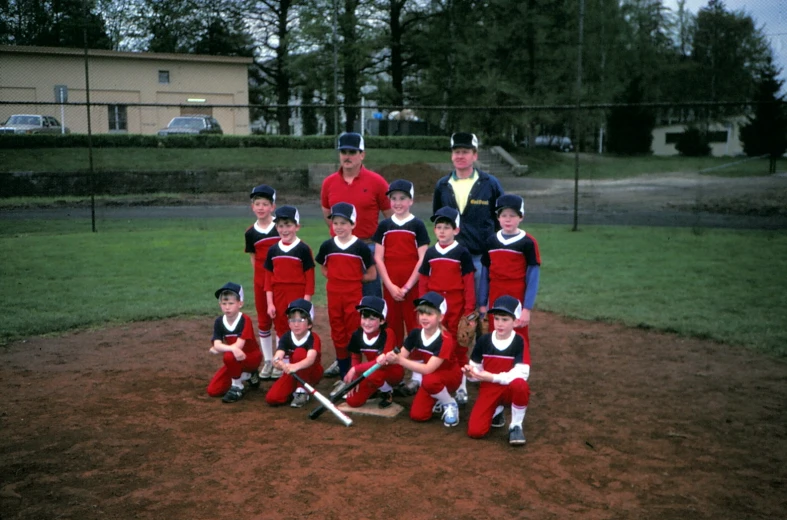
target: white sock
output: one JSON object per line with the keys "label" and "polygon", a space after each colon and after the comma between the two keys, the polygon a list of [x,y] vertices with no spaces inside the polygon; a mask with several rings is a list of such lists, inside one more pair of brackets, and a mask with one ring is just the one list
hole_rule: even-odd
{"label": "white sock", "polygon": [[527,407],[518,407],[513,405],[511,406],[512,414],[510,428],[517,426],[523,427],[522,426],[526,413]]}
{"label": "white sock", "polygon": [[385,383],[381,386],[379,390],[382,392],[389,392],[393,390],[393,389],[387,382],[383,382]]}
{"label": "white sock", "polygon": [[260,349],[263,355],[265,362],[270,363],[273,357],[273,339],[270,331],[267,331],[267,333],[260,331],[259,337],[260,345]]}
{"label": "white sock", "polygon": [[438,401],[444,406],[448,404],[455,403],[455,401],[446,388],[444,387],[439,393],[430,395]]}
{"label": "white sock", "polygon": [[239,380],[240,381],[242,382],[250,379],[251,377],[251,373],[247,372],[243,372]]}
{"label": "white sock", "polygon": [[242,378],[240,379],[232,379],[232,386],[238,388],[242,389],[244,387],[243,383],[243,379]]}
{"label": "white sock", "polygon": [[499,414],[504,411],[504,406],[502,405],[498,405],[495,410],[494,414],[493,415],[495,416]]}
{"label": "white sock", "polygon": [[411,380],[412,378],[412,380],[417,382],[420,385],[422,382],[422,374],[417,372],[412,372]]}
{"label": "white sock", "polygon": [[463,390],[466,394],[467,391],[466,388],[467,380],[466,375],[462,375],[462,380],[460,385],[459,390]]}

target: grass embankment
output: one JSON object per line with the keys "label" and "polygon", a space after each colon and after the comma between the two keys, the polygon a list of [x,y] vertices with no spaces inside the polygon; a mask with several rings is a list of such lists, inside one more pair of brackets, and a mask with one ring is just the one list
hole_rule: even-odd
{"label": "grass embankment", "polygon": [[[708,230],[696,235],[689,229],[596,227],[573,233],[560,226],[526,226],[539,241],[544,264],[538,308],[578,318],[617,321],[633,326],[671,331],[751,347],[779,356],[787,356],[787,330],[782,323],[787,311],[787,289],[781,260],[787,255],[787,235],[783,232]],[[19,221],[0,230],[0,246],[5,253],[0,273],[2,292],[0,338],[3,342],[32,335],[92,326],[181,315],[212,316],[218,313],[212,290],[229,280],[238,281],[248,288],[246,310],[253,314],[252,274],[247,255],[243,254],[243,231],[251,222],[247,219],[166,220],[140,219],[132,221],[103,220],[101,233],[86,233],[84,221]],[[316,250],[327,235],[327,228],[318,220],[305,221],[300,237]],[[316,303],[325,304],[324,283],[318,272]]]}

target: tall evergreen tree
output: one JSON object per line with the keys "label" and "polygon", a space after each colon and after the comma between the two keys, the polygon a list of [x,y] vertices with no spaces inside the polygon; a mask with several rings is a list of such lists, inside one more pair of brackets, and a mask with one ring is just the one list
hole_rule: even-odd
{"label": "tall evergreen tree", "polygon": [[755,108],[753,116],[749,116],[749,123],[741,128],[741,140],[745,153],[749,156],[758,156],[767,154],[769,158],[769,173],[776,173],[776,162],[787,150],[787,108],[784,95],[779,95],[783,82],[777,78],[779,72],[770,59],[768,62],[759,75],[757,83],[757,94],[755,99],[758,103]]}
{"label": "tall evergreen tree", "polygon": [[635,76],[630,82],[620,101],[629,106],[616,107],[612,109],[608,121],[608,150],[613,153],[625,155],[651,154],[652,134],[655,123],[655,117],[652,110],[638,105],[643,101],[644,92],[643,79]]}

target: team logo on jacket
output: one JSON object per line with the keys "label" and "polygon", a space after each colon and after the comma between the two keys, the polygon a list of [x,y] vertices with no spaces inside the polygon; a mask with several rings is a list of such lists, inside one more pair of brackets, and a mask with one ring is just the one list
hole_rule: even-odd
{"label": "team logo on jacket", "polygon": [[477,199],[473,199],[469,201],[470,204],[479,205],[489,205],[489,201],[485,200]]}

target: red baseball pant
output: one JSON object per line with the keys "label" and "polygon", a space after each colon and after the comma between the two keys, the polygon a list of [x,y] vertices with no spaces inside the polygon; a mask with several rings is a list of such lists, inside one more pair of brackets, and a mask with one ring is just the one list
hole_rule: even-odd
{"label": "red baseball pant", "polygon": [[[283,373],[281,377],[271,386],[266,395],[266,402],[270,405],[282,405],[287,403],[290,399],[293,393],[301,384],[289,374]],[[323,373],[323,369],[318,359],[313,365],[298,371],[298,375],[310,385],[316,386],[322,377]],[[294,350],[289,362],[291,363],[298,363],[307,357],[307,350],[303,348],[298,348]]]}
{"label": "red baseball pant", "polygon": [[[346,399],[347,404],[352,407],[359,407],[366,403],[370,396],[387,382],[392,387],[397,385],[404,379],[404,368],[400,365],[387,365],[378,369],[361,382],[357,387],[347,394]],[[356,374],[360,375],[376,363],[372,362],[362,364],[355,366]]]}
{"label": "red baseball pant", "polygon": [[524,407],[528,405],[530,391],[528,382],[523,379],[519,378],[513,380],[508,386],[485,381],[480,383],[478,396],[473,406],[468,422],[468,435],[472,438],[482,438],[489,432],[495,409],[498,405]]}
{"label": "red baseball pant", "polygon": [[432,409],[436,401],[431,395],[441,392],[443,388],[447,389],[449,393],[454,394],[459,387],[462,379],[462,371],[457,367],[452,370],[438,370],[430,374],[423,375],[422,383],[413,400],[410,412],[410,419],[417,421],[426,421],[432,418]]}
{"label": "red baseball pant", "polygon": [[258,369],[262,361],[262,355],[258,348],[252,353],[246,353],[246,358],[242,361],[238,361],[232,352],[223,352],[223,359],[224,365],[218,369],[207,387],[207,394],[213,397],[222,396],[229,390],[233,379],[239,379],[243,372],[251,372]]}

